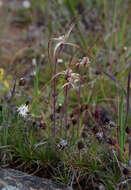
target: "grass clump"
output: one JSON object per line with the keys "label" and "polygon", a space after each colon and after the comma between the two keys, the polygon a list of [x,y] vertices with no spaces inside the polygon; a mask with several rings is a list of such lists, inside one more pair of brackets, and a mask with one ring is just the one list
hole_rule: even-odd
{"label": "grass clump", "polygon": [[[90,1],[89,0],[72,2],[68,1],[52,1],[52,4],[41,1],[35,2],[30,0],[31,6],[28,11],[29,15],[37,14],[39,9],[41,15],[37,16],[45,19],[45,6],[49,7],[49,14],[47,14],[47,22],[50,17],[53,18],[51,8],[59,5],[60,11],[55,17],[59,16],[63,19],[48,22],[44,26],[45,35],[49,37],[49,40],[45,39],[45,43],[41,43],[37,41],[39,45],[21,49],[13,58],[11,65],[13,68],[11,72],[14,73],[14,82],[10,86],[9,94],[5,90],[0,99],[0,128],[1,132],[0,151],[0,162],[3,167],[12,167],[41,177],[52,178],[56,183],[65,184],[72,189],[98,189],[103,188],[108,190],[119,189],[129,189],[130,183],[130,161],[131,157],[130,144],[130,75],[130,64],[129,23],[128,25],[129,17],[122,9],[122,2],[115,3],[106,1]],[[37,22],[38,17],[34,22],[36,27],[42,27],[42,22]],[[67,29],[62,24],[68,21]],[[0,83],[6,80],[0,78]],[[33,24],[33,15],[30,20]],[[87,9],[83,8],[87,4]],[[110,9],[113,5],[115,9]],[[123,19],[121,15],[126,15]],[[52,37],[51,34],[56,32]],[[123,10],[127,10],[126,6]],[[31,54],[27,53],[31,50]],[[66,13],[62,10],[68,11]],[[71,19],[72,16],[76,18]]]}

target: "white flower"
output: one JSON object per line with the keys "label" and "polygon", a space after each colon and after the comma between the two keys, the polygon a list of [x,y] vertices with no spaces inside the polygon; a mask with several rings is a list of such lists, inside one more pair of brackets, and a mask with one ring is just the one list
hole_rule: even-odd
{"label": "white flower", "polygon": [[127,51],[127,47],[125,45],[123,48],[124,51]]}
{"label": "white flower", "polygon": [[35,66],[36,66],[36,59],[34,57],[32,60],[32,65]]}
{"label": "white flower", "polygon": [[74,89],[75,87],[75,83],[77,83],[80,79],[80,77],[78,73],[74,73],[73,74],[72,69],[68,69],[65,71],[64,72],[67,77],[67,82],[68,83],[64,84],[63,88],[64,87],[68,85],[71,85]]}
{"label": "white flower", "polygon": [[100,184],[98,188],[100,189],[98,190],[105,190],[105,186],[102,184]]}
{"label": "white flower", "polygon": [[53,38],[54,40],[59,41],[64,40],[65,36],[66,35],[61,35],[63,36],[59,36],[58,38]]}
{"label": "white flower", "polygon": [[67,82],[68,80],[67,84],[70,84],[74,89],[75,87],[75,85],[78,81],[79,83],[80,77],[81,76],[77,73],[72,73],[72,72],[68,75]]}
{"label": "white flower", "polygon": [[80,75],[78,73],[74,73],[73,74],[72,69],[68,68],[67,70],[57,73],[55,77],[59,75],[66,75],[66,78],[67,82],[61,87],[64,88],[65,86],[69,86],[70,84],[74,89],[75,87],[75,83],[77,83],[80,79]]}
{"label": "white flower", "polygon": [[57,61],[58,63],[62,63],[63,61],[63,60],[59,58]]}
{"label": "white flower", "polygon": [[31,5],[29,1],[27,0],[25,0],[23,3],[23,7],[27,9],[30,8]]}
{"label": "white flower", "polygon": [[79,83],[80,77],[79,79],[79,74],[75,73],[72,73],[70,77],[68,79],[69,84],[74,88],[76,87],[75,85],[78,81]]}
{"label": "white flower", "polygon": [[57,49],[62,45],[66,45],[64,44],[69,45],[76,47],[76,45],[72,43],[68,43],[67,40],[68,39],[71,32],[75,24],[76,23],[72,23],[69,28],[69,29],[65,35],[60,36],[57,38],[52,38],[52,40],[54,40],[58,42],[59,43],[56,43],[54,50],[54,54],[53,52],[54,57],[55,57]]}
{"label": "white flower", "polygon": [[41,58],[45,58],[45,54],[41,54]]}
{"label": "white flower", "polygon": [[36,76],[36,71],[32,71],[30,74],[31,77]]}
{"label": "white flower", "polygon": [[90,62],[89,57],[87,56],[85,57],[84,57],[78,61],[79,62],[75,65],[78,66],[88,66]]}
{"label": "white flower", "polygon": [[67,145],[68,144],[66,140],[61,139],[59,145],[58,143],[58,147],[61,149],[64,149]]}
{"label": "white flower", "polygon": [[103,137],[103,133],[101,132],[99,132],[95,135],[99,138],[102,139]]}
{"label": "white flower", "polygon": [[111,127],[115,127],[116,125],[117,124],[113,121],[109,121],[110,128]]}
{"label": "white flower", "polygon": [[17,108],[17,111],[19,115],[25,118],[28,114],[29,112],[28,105],[24,104],[22,105],[21,106]]}

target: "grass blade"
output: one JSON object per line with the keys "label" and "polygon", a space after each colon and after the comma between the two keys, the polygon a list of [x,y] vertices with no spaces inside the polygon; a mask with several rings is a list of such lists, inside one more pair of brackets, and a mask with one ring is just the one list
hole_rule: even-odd
{"label": "grass blade", "polygon": [[123,125],[123,108],[124,98],[124,94],[122,94],[122,95],[119,106],[119,130],[120,144],[120,151],[121,149],[120,155],[121,160],[122,158],[122,157],[124,150],[124,141],[125,131]]}
{"label": "grass blade", "polygon": [[130,90],[130,85],[131,77],[131,73],[129,72],[128,76],[127,89],[127,96],[126,100],[127,104],[126,114],[124,126],[126,127],[128,119],[129,111],[129,104]]}
{"label": "grass blade", "polygon": [[123,16],[123,21],[121,29],[119,35],[118,45],[121,46],[123,43],[125,30],[126,28],[127,18],[127,14],[124,18]]}

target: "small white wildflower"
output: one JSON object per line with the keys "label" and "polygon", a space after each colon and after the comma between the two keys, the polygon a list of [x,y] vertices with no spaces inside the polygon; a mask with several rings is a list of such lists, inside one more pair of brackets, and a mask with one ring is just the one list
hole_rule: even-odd
{"label": "small white wildflower", "polygon": [[28,114],[29,112],[28,105],[24,104],[22,105],[21,106],[17,108],[17,111],[19,115],[25,118]]}
{"label": "small white wildflower", "polygon": [[103,137],[103,133],[101,132],[99,132],[95,135],[99,138],[102,139]]}
{"label": "small white wildflower", "polygon": [[23,3],[23,7],[27,9],[30,8],[31,5],[29,1],[27,0],[25,0]]}
{"label": "small white wildflower", "polygon": [[115,127],[116,125],[117,124],[113,121],[109,121],[110,128],[111,127]]}
{"label": "small white wildflower", "polygon": [[81,60],[80,64],[83,64],[81,65],[85,64],[89,64],[90,62],[89,58],[87,57],[83,57]]}
{"label": "small white wildflower", "polygon": [[4,6],[3,5],[3,1],[1,0],[0,1],[0,7]]}
{"label": "small white wildflower", "polygon": [[79,82],[80,78],[78,73],[71,73],[70,77],[68,79],[69,85],[70,83],[72,87],[75,88],[75,83]]}
{"label": "small white wildflower", "polygon": [[64,61],[62,59],[58,59],[57,61],[58,63],[62,63]]}
{"label": "small white wildflower", "polygon": [[36,59],[34,57],[32,60],[32,65],[35,66],[36,66]]}
{"label": "small white wildflower", "polygon": [[127,51],[127,47],[125,45],[123,48],[124,51]]}
{"label": "small white wildflower", "polygon": [[58,145],[59,148],[62,149],[63,149],[67,146],[68,142],[65,140],[61,139],[59,144]]}
{"label": "small white wildflower", "polygon": [[77,66],[88,66],[90,62],[89,57],[82,57],[84,58],[80,59],[76,65]]}
{"label": "small white wildflower", "polygon": [[45,58],[45,54],[41,54],[41,58]]}
{"label": "small white wildflower", "polygon": [[75,80],[78,79],[79,79],[79,74],[77,73],[71,73],[71,77],[75,79]]}
{"label": "small white wildflower", "polygon": [[98,188],[100,189],[98,190],[105,190],[105,186],[102,184],[100,184]]}
{"label": "small white wildflower", "polygon": [[59,38],[54,38],[54,40],[59,41],[64,40],[65,36],[66,35],[62,35],[62,36],[57,37]]}
{"label": "small white wildflower", "polygon": [[123,163],[120,164],[125,168],[127,167],[127,164]]}
{"label": "small white wildflower", "polygon": [[75,83],[77,83],[80,79],[80,75],[78,73],[74,73],[73,74],[72,69],[67,69],[65,72],[65,73],[67,76],[67,83],[64,85],[69,84],[74,88],[75,88]]}
{"label": "small white wildflower", "polygon": [[36,71],[32,71],[30,74],[31,77],[36,76]]}
{"label": "small white wildflower", "polygon": [[127,184],[127,180],[125,180],[120,183],[124,185],[125,184]]}
{"label": "small white wildflower", "polygon": [[65,72],[65,74],[69,76],[69,78],[72,74],[72,69],[68,68]]}

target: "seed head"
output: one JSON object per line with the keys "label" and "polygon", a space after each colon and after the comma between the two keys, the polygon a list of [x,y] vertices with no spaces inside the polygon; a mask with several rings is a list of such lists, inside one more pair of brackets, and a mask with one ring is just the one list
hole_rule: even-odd
{"label": "seed head", "polygon": [[41,121],[39,127],[42,129],[46,129],[47,127],[46,123],[41,123]]}
{"label": "seed head", "polygon": [[71,112],[70,117],[73,118],[74,114],[72,113]]}
{"label": "seed head", "polygon": [[22,77],[19,81],[19,86],[24,86],[26,84],[26,80],[23,78]]}
{"label": "seed head", "polygon": [[36,126],[36,121],[33,121],[32,124],[34,126]]}
{"label": "seed head", "polygon": [[57,73],[57,75],[55,76],[61,75],[65,75],[66,80],[67,82],[61,87],[64,88],[66,86],[72,86],[74,89],[76,84],[80,79],[80,75],[77,73],[73,73],[72,69],[70,68],[67,69],[67,70]]}
{"label": "seed head", "polygon": [[107,143],[111,145],[115,145],[116,144],[116,140],[112,138],[107,138]]}
{"label": "seed head", "polygon": [[101,73],[101,71],[97,70],[96,70],[95,74],[98,75],[102,74]]}
{"label": "seed head", "polygon": [[0,105],[0,111],[2,111],[2,105]]}
{"label": "seed head", "polygon": [[28,99],[25,104],[27,105],[25,106],[29,105],[30,101]]}
{"label": "seed head", "polygon": [[78,122],[77,121],[74,117],[72,120],[72,124],[74,125]]}
{"label": "seed head", "polygon": [[84,145],[82,141],[79,141],[77,146],[78,146],[79,151],[80,150],[84,148]]}
{"label": "seed head", "polygon": [[60,113],[61,111],[62,105],[60,103],[59,105],[56,111],[58,112],[56,113]]}
{"label": "seed head", "polygon": [[127,126],[125,130],[127,134],[130,134],[131,132],[131,128],[130,128]]}
{"label": "seed head", "polygon": [[81,135],[83,139],[87,138],[87,134],[83,131]]}
{"label": "seed head", "polygon": [[54,119],[53,114],[50,114],[50,120],[53,121],[54,121]]}
{"label": "seed head", "polygon": [[99,132],[99,130],[97,126],[94,126],[92,130],[94,133],[95,134]]}
{"label": "seed head", "polygon": [[103,121],[103,124],[108,124],[110,121],[109,117],[106,116]]}
{"label": "seed head", "polygon": [[130,173],[129,169],[125,168],[123,170],[123,174],[125,175],[129,175]]}
{"label": "seed head", "polygon": [[69,128],[70,130],[70,126],[69,122],[66,126],[67,131]]}

